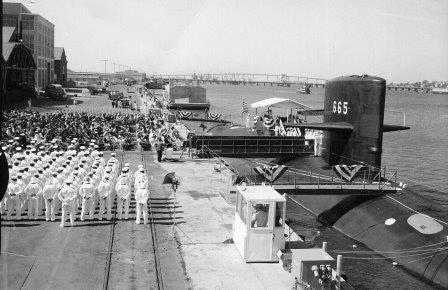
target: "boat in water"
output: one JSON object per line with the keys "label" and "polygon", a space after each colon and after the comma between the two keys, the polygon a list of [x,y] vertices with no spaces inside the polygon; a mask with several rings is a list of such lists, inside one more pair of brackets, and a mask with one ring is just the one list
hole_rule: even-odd
{"label": "boat in water", "polygon": [[312,86],[309,84],[304,84],[304,85],[300,87],[297,91],[297,93],[302,94],[310,94],[311,92],[310,87]]}
{"label": "boat in water", "polygon": [[431,93],[438,94],[448,94],[448,88],[435,88],[431,90]]}
{"label": "boat in water", "polygon": [[[240,175],[240,180],[258,181],[253,167],[269,169],[284,167],[288,169],[272,185],[281,193],[287,193],[290,198],[315,215],[320,222],[361,243],[411,273],[443,288],[448,288],[448,220],[445,210],[426,196],[425,188],[408,188],[397,179],[398,172],[387,172],[381,164],[383,133],[411,129],[405,126],[384,124],[386,81],[382,78],[364,75],[341,77],[328,81],[325,87],[324,109],[320,111],[323,122],[294,122],[287,120],[281,124],[287,130],[299,130],[301,136],[277,136],[271,134],[273,125],[260,117],[259,127],[255,129],[221,124],[211,128],[202,135],[195,135],[191,141],[193,148],[210,151],[215,156],[223,157],[232,169]],[[305,130],[323,131],[322,139],[309,139],[305,137]],[[354,257],[358,253],[347,253]],[[318,110],[310,110],[314,115]],[[318,149],[314,149],[316,140]]]}

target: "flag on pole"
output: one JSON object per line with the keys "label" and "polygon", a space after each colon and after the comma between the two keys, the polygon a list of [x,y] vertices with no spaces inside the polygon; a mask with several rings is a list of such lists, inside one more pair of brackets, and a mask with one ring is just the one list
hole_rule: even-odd
{"label": "flag on pole", "polygon": [[242,105],[242,115],[244,115],[248,113],[249,113],[249,109],[246,102],[243,100]]}

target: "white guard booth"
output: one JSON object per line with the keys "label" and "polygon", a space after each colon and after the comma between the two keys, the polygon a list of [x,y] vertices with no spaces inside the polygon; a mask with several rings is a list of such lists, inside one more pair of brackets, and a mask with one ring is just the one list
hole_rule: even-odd
{"label": "white guard booth", "polygon": [[247,186],[243,184],[242,186],[237,186],[237,195],[235,216],[233,224],[233,237],[234,243],[239,252],[246,262],[278,262],[277,252],[285,247],[284,227],[286,203],[285,197],[281,195],[272,187],[263,185],[259,186]]}

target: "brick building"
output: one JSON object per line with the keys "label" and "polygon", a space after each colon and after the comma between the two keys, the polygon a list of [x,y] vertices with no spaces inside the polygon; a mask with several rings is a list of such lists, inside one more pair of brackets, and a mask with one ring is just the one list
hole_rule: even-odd
{"label": "brick building", "polygon": [[57,83],[63,86],[66,86],[67,82],[67,60],[64,48],[62,47],[55,47],[54,50],[54,70],[55,74],[56,82]]}
{"label": "brick building", "polygon": [[35,73],[36,86],[39,88],[43,88],[54,81],[55,76],[54,69],[54,24],[38,14],[33,13],[20,3],[11,3],[5,2],[3,5],[3,26],[14,27],[20,41],[21,38],[23,44],[29,47],[33,56],[37,69]]}

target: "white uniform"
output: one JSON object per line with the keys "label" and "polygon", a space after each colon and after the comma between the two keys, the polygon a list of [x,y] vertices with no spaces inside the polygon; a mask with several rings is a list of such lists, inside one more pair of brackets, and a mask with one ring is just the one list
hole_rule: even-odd
{"label": "white uniform", "polygon": [[57,197],[59,190],[59,183],[57,179],[58,178],[51,178],[50,180],[49,178],[43,188],[43,195],[42,193],[45,203],[45,209],[46,221],[50,221],[48,220],[54,221],[55,219],[55,206]]}
{"label": "white uniform", "polygon": [[93,217],[94,210],[93,205],[93,200],[95,192],[95,190],[94,186],[91,181],[86,181],[80,186],[79,193],[82,198],[82,205],[81,216],[80,218],[82,222],[87,211],[88,211],[90,219],[94,218]]}
{"label": "white uniform", "polygon": [[149,192],[147,188],[143,184],[139,184],[139,186],[136,191],[135,194],[136,203],[137,203],[136,209],[137,213],[136,218],[136,224],[140,224],[141,214],[143,213],[144,224],[147,224],[148,220],[148,212],[147,203],[149,196]]}
{"label": "white uniform", "polygon": [[118,183],[117,184],[115,188],[117,196],[118,203],[117,207],[118,213],[118,218],[122,220],[122,216],[123,206],[124,205],[125,216],[125,220],[129,218],[129,211],[130,195],[131,191],[130,187],[127,182],[124,179],[122,182]]}
{"label": "white uniform", "polygon": [[39,194],[40,196],[42,190],[37,182],[38,181],[33,178],[31,182],[25,187],[25,193],[28,198],[28,217],[30,220],[33,216],[33,211],[34,213],[34,219],[38,219],[39,203]]}
{"label": "white uniform", "polygon": [[75,203],[76,193],[72,187],[68,184],[64,185],[66,186],[63,186],[58,195],[58,196],[62,203],[61,228],[62,226],[63,228],[65,224],[66,214],[68,212],[70,216],[70,221],[72,226],[74,225],[75,217]]}
{"label": "white uniform", "polygon": [[21,207],[20,194],[21,190],[22,190],[20,186],[17,182],[13,181],[12,182],[8,184],[7,195],[8,195],[7,210],[7,220],[10,220],[14,209],[16,209],[16,219],[19,220],[21,219],[21,214],[22,210]]}
{"label": "white uniform", "polygon": [[111,209],[112,205],[112,187],[110,181],[106,180],[103,180],[99,183],[98,188],[98,192],[100,204],[99,213],[99,220],[102,220],[102,216],[106,205],[107,208],[107,220],[110,220],[112,217]]}

